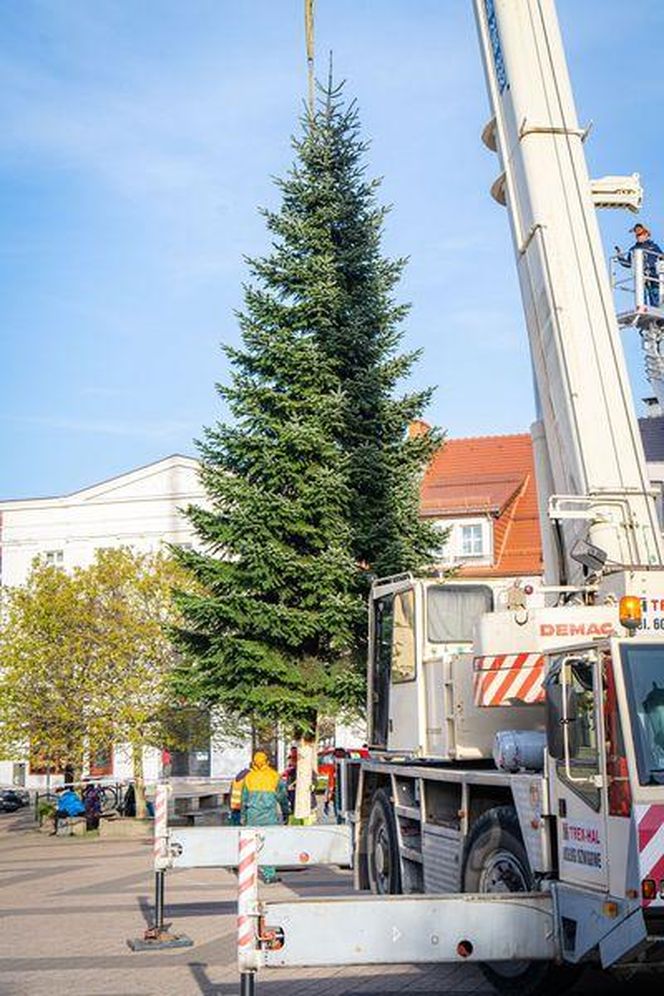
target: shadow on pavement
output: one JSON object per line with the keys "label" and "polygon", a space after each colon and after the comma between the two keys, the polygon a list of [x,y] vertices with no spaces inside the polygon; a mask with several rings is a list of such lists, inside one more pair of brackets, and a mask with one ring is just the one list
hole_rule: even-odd
{"label": "shadow on pavement", "polygon": [[5,833],[23,833],[27,830],[33,829],[37,830],[37,824],[34,819],[34,807],[31,805],[12,813],[0,813],[0,820],[2,820],[2,831]]}
{"label": "shadow on pavement", "polygon": [[[190,917],[223,916],[231,915],[237,912],[237,901],[205,902],[173,903],[166,901],[164,908],[164,915],[166,920]],[[141,895],[137,897],[140,911],[146,925],[151,926],[154,922],[154,903],[147,895]]]}
{"label": "shadow on pavement", "polygon": [[[385,978],[378,975],[370,977],[341,977],[326,974],[324,968],[316,978],[301,979],[281,978],[273,970],[268,977],[258,974],[255,986],[257,996],[318,996],[323,993],[330,996],[389,996],[389,994],[406,993],[411,996],[468,996],[471,991],[473,996],[497,996],[491,988],[456,989],[450,988],[441,980],[440,987],[433,988],[423,979],[423,988],[418,987],[416,977],[411,973],[401,975],[393,974]],[[209,978],[206,963],[196,962],[189,965],[192,976],[198,987],[201,996],[237,996],[240,981],[215,983]],[[423,966],[423,970],[430,971],[432,966]]]}
{"label": "shadow on pavement", "polygon": [[[268,975],[259,973],[256,980],[256,996],[317,996],[324,993],[328,996],[385,996],[398,993],[406,993],[410,996],[466,996],[497,996],[496,991],[487,984],[476,988],[449,988],[443,977],[432,989],[431,974],[436,966],[424,965],[419,969],[429,977],[418,984],[417,976],[412,973],[384,976],[360,977],[329,975],[322,968],[318,976],[306,979],[280,978],[277,970],[271,970]],[[628,986],[638,987],[638,996],[662,996],[661,976],[638,974],[629,980],[614,977],[598,970],[588,969],[569,992],[571,996],[622,996]],[[214,983],[208,973],[208,964],[200,962],[190,962],[189,968],[202,996],[236,996],[239,989],[239,980],[232,982]]]}

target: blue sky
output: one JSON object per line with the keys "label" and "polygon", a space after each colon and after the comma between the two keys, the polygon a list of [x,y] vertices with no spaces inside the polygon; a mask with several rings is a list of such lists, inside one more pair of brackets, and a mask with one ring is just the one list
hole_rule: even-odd
{"label": "blue sky", "polygon": [[[301,0],[3,0],[0,45],[0,327],[2,354],[0,497],[65,493],[176,451],[194,453],[192,440],[222,412],[212,384],[228,377],[219,343],[238,341],[233,311],[240,306],[245,254],[261,253],[268,241],[257,207],[277,204],[271,178],[286,171],[306,83]],[[497,164],[478,140],[488,109],[469,0],[317,0],[317,50],[322,68],[332,48],[337,75],[347,80],[347,94],[358,98],[372,173],[384,175],[383,200],[394,205],[385,234],[385,252],[411,256],[400,296],[413,304],[404,345],[425,351],[412,382],[438,385],[428,417],[454,436],[525,431],[533,415],[530,367],[505,213],[488,197]],[[558,0],[581,122],[596,123],[587,148],[592,175],[640,171],[647,191],[643,217],[651,221],[654,237],[664,239],[664,159],[659,124],[664,93],[660,67],[664,20],[662,0]],[[619,212],[601,215],[606,244],[626,243],[631,216]],[[647,395],[637,344],[627,347],[635,395]]]}

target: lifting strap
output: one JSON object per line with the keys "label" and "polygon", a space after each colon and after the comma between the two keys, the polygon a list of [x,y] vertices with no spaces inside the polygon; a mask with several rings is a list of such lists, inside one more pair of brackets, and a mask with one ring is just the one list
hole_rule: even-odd
{"label": "lifting strap", "polygon": [[314,62],[314,22],[315,0],[304,0],[305,16],[305,26],[308,80],[308,104],[309,114],[312,119],[314,115],[315,91]]}

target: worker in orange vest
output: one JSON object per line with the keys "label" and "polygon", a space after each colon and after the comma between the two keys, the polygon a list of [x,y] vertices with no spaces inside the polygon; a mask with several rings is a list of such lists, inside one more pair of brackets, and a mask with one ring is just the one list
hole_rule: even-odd
{"label": "worker in orange vest", "polygon": [[236,826],[241,825],[242,797],[242,793],[245,779],[249,771],[249,767],[243,767],[235,776],[231,784],[230,799],[230,824]]}

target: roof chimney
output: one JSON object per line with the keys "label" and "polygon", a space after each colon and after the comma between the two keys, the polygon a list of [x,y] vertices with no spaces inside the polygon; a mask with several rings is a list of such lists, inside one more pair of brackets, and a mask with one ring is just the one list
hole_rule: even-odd
{"label": "roof chimney", "polygon": [[415,419],[410,422],[408,426],[408,437],[412,439],[427,434],[431,429],[431,425],[422,419]]}
{"label": "roof chimney", "polygon": [[647,418],[654,418],[662,415],[662,408],[657,397],[647,397],[642,399],[645,406],[645,414]]}

